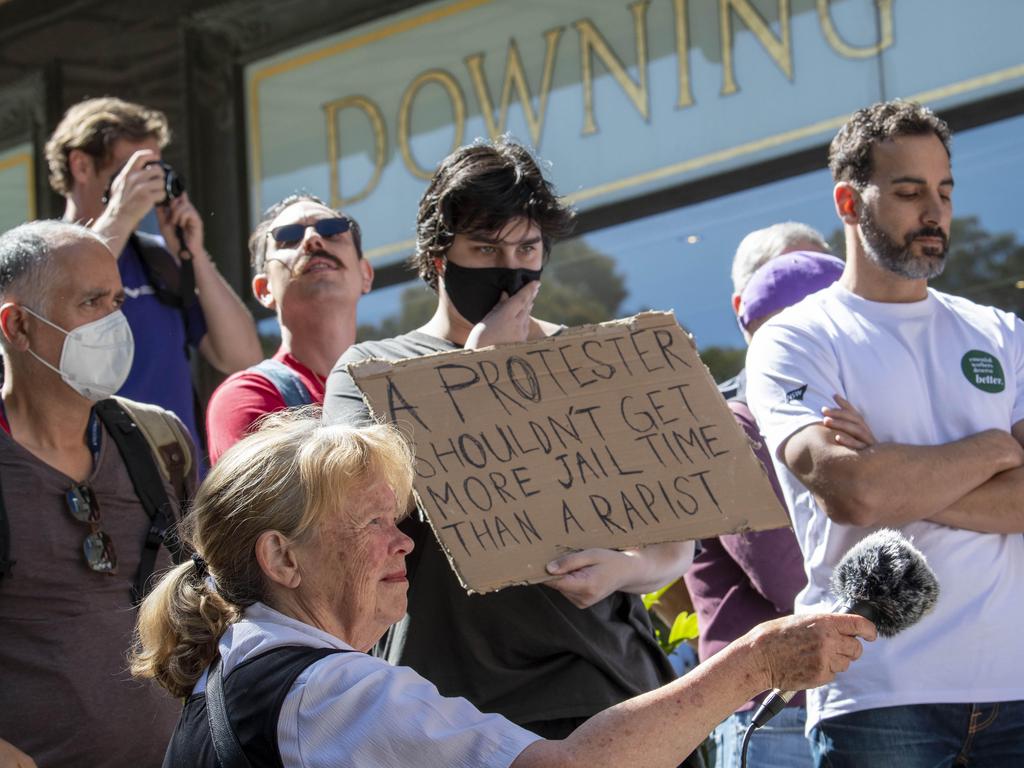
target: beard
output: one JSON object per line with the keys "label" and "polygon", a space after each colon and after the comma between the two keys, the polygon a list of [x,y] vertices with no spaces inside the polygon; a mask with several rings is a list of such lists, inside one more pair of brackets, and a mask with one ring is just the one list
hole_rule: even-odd
{"label": "beard", "polygon": [[[921,279],[930,280],[941,275],[944,269],[948,252],[948,238],[945,232],[937,227],[924,227],[906,235],[903,243],[899,243],[879,226],[870,212],[865,208],[861,216],[860,231],[860,239],[865,252],[872,262],[892,273],[908,279]],[[914,240],[919,237],[930,237],[941,238],[942,248],[926,247],[920,255],[915,255],[912,249]]]}

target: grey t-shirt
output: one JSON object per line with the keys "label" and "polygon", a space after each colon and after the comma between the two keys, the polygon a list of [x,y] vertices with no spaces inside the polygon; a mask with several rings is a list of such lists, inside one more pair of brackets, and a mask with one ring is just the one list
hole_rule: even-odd
{"label": "grey t-shirt", "polygon": [[[0,736],[31,756],[41,766],[141,767],[160,765],[182,705],[154,683],[134,681],[127,670],[126,658],[136,617],[130,594],[150,520],[137,497],[114,440],[103,430],[98,458],[86,482],[95,493],[101,513],[100,528],[110,536],[118,557],[117,575],[96,573],[88,568],[81,547],[90,527],[72,517],[63,498],[74,481],[18,445],[6,431],[0,430],[0,482],[10,529],[11,556],[16,562],[11,575],[0,580]],[[167,551],[162,547],[156,563],[157,572],[171,564]],[[170,499],[175,498],[169,485],[165,486]]]}
{"label": "grey t-shirt", "polygon": [[[672,680],[674,671],[655,641],[648,616],[638,596],[617,592],[587,610],[578,609],[557,591],[540,585],[510,587],[487,595],[467,595],[458,582],[426,521],[412,519],[402,525],[417,544],[409,559],[410,588],[408,613],[388,634],[382,651],[393,664],[408,665],[435,684],[444,696],[464,696],[484,712],[497,712],[519,724],[556,719],[589,717],[603,709]],[[328,380],[324,408],[324,421],[358,424],[370,419],[362,397],[347,371],[346,364],[373,357],[394,360],[459,349],[455,344],[418,332],[412,332],[395,338],[362,343],[351,347],[336,364]]]}

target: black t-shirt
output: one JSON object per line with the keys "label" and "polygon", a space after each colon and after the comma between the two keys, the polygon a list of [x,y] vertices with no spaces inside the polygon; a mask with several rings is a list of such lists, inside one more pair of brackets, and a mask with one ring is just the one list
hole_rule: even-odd
{"label": "black t-shirt", "polygon": [[[393,664],[409,666],[435,684],[444,696],[463,696],[485,712],[497,712],[520,724],[553,719],[588,717],[609,706],[659,686],[676,676],[654,638],[649,618],[639,596],[617,592],[587,610],[578,609],[557,591],[541,585],[509,587],[487,595],[468,595],[459,584],[427,522],[413,518],[402,525],[417,544],[408,561],[410,582],[408,614],[387,633],[383,654]],[[412,332],[396,338],[362,343],[347,350],[333,369],[327,382],[324,421],[356,424],[367,423],[369,416],[361,394],[346,370],[346,364],[374,357],[394,361],[458,349],[455,344],[418,332]]]}

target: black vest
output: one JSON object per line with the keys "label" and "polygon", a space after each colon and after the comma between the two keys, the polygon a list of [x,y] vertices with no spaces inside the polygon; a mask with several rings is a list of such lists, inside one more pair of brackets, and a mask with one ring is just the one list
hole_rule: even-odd
{"label": "black vest", "polygon": [[[224,697],[230,723],[246,756],[253,768],[283,768],[278,745],[278,720],[283,703],[295,680],[309,665],[330,654],[347,652],[339,649],[298,646],[282,646],[251,658],[239,665],[224,679]],[[186,702],[163,762],[163,768],[219,768],[210,732],[205,693],[191,695]]]}

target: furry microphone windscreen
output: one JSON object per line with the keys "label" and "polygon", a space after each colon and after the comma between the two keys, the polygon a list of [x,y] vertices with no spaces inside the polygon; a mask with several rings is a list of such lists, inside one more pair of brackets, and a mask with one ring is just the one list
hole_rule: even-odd
{"label": "furry microphone windscreen", "polygon": [[832,592],[841,604],[839,610],[866,603],[874,608],[874,620],[879,636],[890,637],[914,624],[934,606],[939,595],[939,585],[923,554],[900,533],[890,529],[881,529],[864,538],[847,552],[836,568],[831,579]]}

